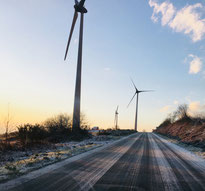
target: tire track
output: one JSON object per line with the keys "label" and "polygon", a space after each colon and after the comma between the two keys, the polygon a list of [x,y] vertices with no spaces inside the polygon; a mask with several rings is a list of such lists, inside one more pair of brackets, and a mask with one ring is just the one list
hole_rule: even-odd
{"label": "tire track", "polygon": [[172,169],[176,177],[177,177],[180,188],[180,190],[194,190],[201,191],[205,190],[205,175],[200,173],[200,170],[195,169],[192,165],[192,164],[187,161],[189,160],[187,160],[182,157],[175,151],[166,144],[156,136],[154,136],[159,147],[162,151],[165,157]]}
{"label": "tire track", "polygon": [[144,150],[143,155],[141,159],[140,166],[141,166],[137,177],[136,178],[136,182],[135,186],[141,190],[156,190],[158,191],[165,190],[161,176],[158,164],[157,163],[156,158],[152,149],[154,148],[150,145],[150,136],[146,133],[144,141]]}
{"label": "tire track", "polygon": [[[110,146],[103,150],[91,154],[85,157],[65,165],[62,167],[51,172],[38,177],[11,190],[16,191],[42,191],[59,191],[68,190],[85,191],[90,190],[101,191],[105,190],[122,191],[127,190],[152,191],[159,191],[192,190],[201,191],[205,190],[205,172],[202,172],[205,168],[204,162],[199,160],[186,157],[185,151],[176,148],[175,146],[154,134],[150,133],[138,133],[115,144]],[[197,165],[196,161],[201,161]]]}
{"label": "tire track", "polygon": [[117,191],[124,190],[136,190],[136,188],[134,184],[135,182],[136,177],[139,171],[140,165],[140,161],[143,154],[143,144],[144,135],[141,134],[141,137],[136,140],[136,141],[128,151],[111,167],[97,182],[91,190],[96,190],[94,191],[103,190],[119,190]]}
{"label": "tire track", "polygon": [[165,190],[168,191],[173,191],[180,190],[180,188],[178,184],[178,181],[172,169],[169,164],[164,155],[158,146],[153,136],[153,134],[150,134],[150,138],[149,139],[152,146],[152,151],[153,149],[154,154],[157,164],[156,164],[160,172],[160,173],[164,187]]}
{"label": "tire track", "polygon": [[69,190],[86,190],[90,189],[97,180],[124,154],[132,145],[138,138],[139,134],[132,135],[133,136],[123,140],[99,152],[94,153],[88,156],[76,161],[62,167],[50,173],[48,173],[33,180],[23,184],[13,189],[16,191],[21,190],[37,191],[41,190],[45,191],[56,190]]}

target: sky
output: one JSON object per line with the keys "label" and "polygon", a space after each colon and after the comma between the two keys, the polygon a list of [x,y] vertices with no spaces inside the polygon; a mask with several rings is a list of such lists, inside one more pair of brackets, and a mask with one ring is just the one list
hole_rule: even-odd
{"label": "sky", "polygon": [[[91,126],[98,126],[102,128],[112,128],[114,124],[114,117],[115,109],[119,104],[119,128],[130,129],[134,128],[136,100],[127,108],[127,106],[135,91],[129,77],[131,77],[139,90],[151,89],[156,91],[139,95],[139,108],[138,123],[139,131],[151,131],[163,121],[169,113],[174,111],[179,104],[188,103],[189,111],[194,115],[205,111],[205,27],[205,0],[199,0],[194,1],[188,0],[147,0],[128,0],[105,0],[101,1],[87,0],[85,5],[89,12],[85,15],[84,28],[81,109]],[[68,55],[68,59],[64,62],[64,54],[74,12],[74,0],[0,0],[0,28],[0,88],[1,92],[0,101],[0,133],[5,131],[4,125],[8,111],[8,105],[11,118],[11,129],[20,124],[27,123],[40,123],[49,117],[62,113],[72,115],[73,107],[78,45],[79,25],[79,20],[77,21]]]}

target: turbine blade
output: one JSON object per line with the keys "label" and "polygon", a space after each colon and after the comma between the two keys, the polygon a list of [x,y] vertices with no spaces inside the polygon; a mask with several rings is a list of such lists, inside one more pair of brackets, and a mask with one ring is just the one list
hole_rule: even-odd
{"label": "turbine blade", "polygon": [[68,40],[68,41],[65,54],[64,60],[66,60],[67,55],[69,47],[73,32],[78,16],[78,13],[75,11],[72,24],[69,37]]}
{"label": "turbine blade", "polygon": [[138,92],[136,92],[129,103],[127,107],[128,108],[134,98],[137,93]]}
{"label": "turbine blade", "polygon": [[79,6],[82,6],[83,8],[85,1],[86,0],[81,0],[79,4]]}
{"label": "turbine blade", "polygon": [[143,91],[139,91],[139,93],[144,92],[154,92],[154,90],[141,90]]}
{"label": "turbine blade", "polygon": [[116,114],[118,111],[119,105],[118,107],[117,105]]}
{"label": "turbine blade", "polygon": [[138,88],[137,90],[136,86],[133,81],[131,77],[130,78],[131,80],[133,85],[138,92]]}

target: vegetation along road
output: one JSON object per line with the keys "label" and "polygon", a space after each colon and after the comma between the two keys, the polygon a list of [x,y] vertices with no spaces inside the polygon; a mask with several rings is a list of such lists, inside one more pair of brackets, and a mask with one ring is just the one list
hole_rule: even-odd
{"label": "vegetation along road", "polygon": [[111,145],[106,148],[92,153],[82,158],[67,164],[57,169],[21,184],[11,189],[16,191],[21,190],[37,191],[41,190],[46,191],[57,190],[77,190],[75,191],[84,190],[158,190],[194,190],[198,191],[205,190],[205,161],[193,154],[178,146],[168,142],[168,141],[152,133],[137,133],[126,138]]}

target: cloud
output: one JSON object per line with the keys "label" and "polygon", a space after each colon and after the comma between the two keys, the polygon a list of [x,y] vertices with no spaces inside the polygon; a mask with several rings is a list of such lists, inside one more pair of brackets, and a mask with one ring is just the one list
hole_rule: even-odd
{"label": "cloud", "polygon": [[205,33],[205,20],[200,18],[200,14],[195,10],[198,8],[202,8],[203,6],[199,3],[196,4],[191,6],[191,5],[185,7],[178,11],[175,17],[169,25],[174,31],[178,32],[182,32],[191,36],[193,42],[200,41]]}
{"label": "cloud", "polygon": [[192,59],[189,64],[190,65],[189,72],[191,74],[196,74],[200,72],[202,68],[202,62],[200,58],[194,55],[190,54],[189,57]]}
{"label": "cloud", "polygon": [[189,103],[189,110],[192,114],[195,113],[200,113],[204,111],[205,111],[205,103],[204,105],[202,104],[198,101],[193,101]]}
{"label": "cloud", "polygon": [[160,109],[160,112],[164,113],[170,111],[170,109],[173,107],[171,105],[167,105],[163,107]]}
{"label": "cloud", "polygon": [[174,103],[174,105],[178,105],[180,103],[176,100],[172,103]]}
{"label": "cloud", "polygon": [[161,23],[163,26],[169,23],[173,17],[176,11],[174,7],[171,3],[165,2],[164,2],[161,4],[159,4],[152,0],[150,0],[149,3],[150,7],[154,7],[154,9],[151,19],[154,21],[152,22],[157,22],[159,19],[158,14],[161,13],[162,19],[161,18]]}
{"label": "cloud", "polygon": [[189,105],[189,109],[192,111],[196,111],[200,109],[198,108],[202,107],[200,106],[200,102],[196,101],[193,102],[192,101]]}
{"label": "cloud", "polygon": [[162,26],[166,25],[172,29],[176,32],[180,32],[185,34],[186,35],[190,36],[193,42],[196,42],[202,39],[205,34],[205,19],[201,19],[201,15],[199,10],[202,10],[204,7],[199,3],[192,5],[188,5],[179,10],[176,9],[173,4],[167,1],[166,1],[162,3],[158,3],[154,0],[149,0],[149,3],[150,7],[153,7],[153,13],[151,18],[154,22],[158,22],[159,18],[161,21]]}

